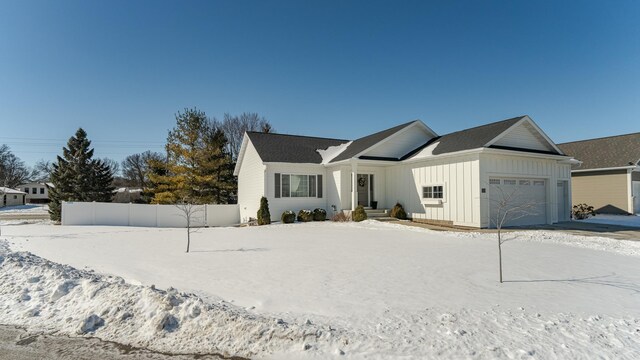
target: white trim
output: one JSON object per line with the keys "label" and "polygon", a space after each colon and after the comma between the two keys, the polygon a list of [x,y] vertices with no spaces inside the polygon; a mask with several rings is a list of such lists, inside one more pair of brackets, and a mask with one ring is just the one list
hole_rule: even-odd
{"label": "white trim", "polygon": [[[446,197],[447,193],[446,184],[444,183],[430,183],[426,184],[422,184],[421,187],[420,199],[422,204],[441,204],[445,202],[446,202]],[[442,198],[425,198],[424,195],[424,188],[427,187],[435,187],[437,186],[441,186],[442,188]],[[432,195],[433,193],[433,188],[432,190]]]}
{"label": "white trim", "polygon": [[[250,141],[246,132],[245,132],[241,146],[240,152],[239,152],[235,168],[234,168],[233,176],[238,176],[242,162],[246,149],[248,142]],[[256,148],[256,152],[260,158],[262,160],[259,153]]]}
{"label": "white trim", "polygon": [[627,176],[628,180],[627,184],[628,202],[628,213],[631,214],[635,214],[633,192],[633,179],[632,174],[633,170],[628,168],[627,172]]}
{"label": "white trim", "polygon": [[631,169],[632,170],[636,170],[640,171],[640,166],[625,166],[623,167],[615,167],[605,168],[585,169],[573,170],[570,172],[575,173],[587,172],[600,171],[623,170],[625,169],[627,170]]}
{"label": "white trim", "polygon": [[500,134],[484,145],[488,147],[492,145],[504,137],[516,127],[520,125],[525,122],[529,123],[545,140],[550,145],[551,145],[554,150],[558,152],[558,154],[564,154],[555,144],[544,132],[527,114],[522,119],[518,121]]}

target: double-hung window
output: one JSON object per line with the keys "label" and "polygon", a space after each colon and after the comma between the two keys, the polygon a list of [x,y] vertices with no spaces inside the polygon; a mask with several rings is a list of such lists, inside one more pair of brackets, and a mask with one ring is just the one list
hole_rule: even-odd
{"label": "double-hung window", "polygon": [[322,198],[322,175],[318,175],[286,174],[276,173],[274,181],[275,186],[274,193],[276,198],[289,198]]}

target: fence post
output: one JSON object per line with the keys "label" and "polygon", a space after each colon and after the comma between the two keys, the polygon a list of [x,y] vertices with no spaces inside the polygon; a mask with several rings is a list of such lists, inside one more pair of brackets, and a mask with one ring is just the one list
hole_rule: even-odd
{"label": "fence post", "polygon": [[96,202],[94,201],[90,204],[92,204],[92,225],[95,225],[96,221]]}
{"label": "fence post", "polygon": [[131,226],[131,206],[132,206],[131,202],[129,202],[128,207],[128,222],[127,226]]}
{"label": "fence post", "polygon": [[156,227],[159,227],[158,220],[158,210],[159,204],[157,203],[155,207],[155,213],[156,217],[155,217],[156,219],[155,224],[156,222]]}
{"label": "fence post", "polygon": [[61,207],[61,225],[65,225],[65,212],[64,210],[66,201],[63,201]]}

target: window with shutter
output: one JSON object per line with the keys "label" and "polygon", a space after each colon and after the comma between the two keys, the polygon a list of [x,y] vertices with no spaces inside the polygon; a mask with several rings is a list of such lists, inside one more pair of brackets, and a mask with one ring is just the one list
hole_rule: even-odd
{"label": "window with shutter", "polygon": [[323,196],[323,186],[322,175],[317,175],[317,198],[322,198]]}

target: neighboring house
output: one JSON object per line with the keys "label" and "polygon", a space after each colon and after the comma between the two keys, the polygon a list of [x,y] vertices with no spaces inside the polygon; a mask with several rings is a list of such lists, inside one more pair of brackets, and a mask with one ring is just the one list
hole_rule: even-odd
{"label": "neighboring house", "polygon": [[583,164],[572,167],[572,200],[573,204],[585,203],[594,207],[598,213],[626,214],[635,213],[640,213],[640,133],[628,134],[566,143],[558,145],[565,153],[580,160]]}
{"label": "neighboring house", "polygon": [[23,184],[17,187],[17,189],[22,191],[27,194],[26,197],[26,202],[29,203],[40,204],[49,202],[49,188],[53,187],[53,183],[34,182],[30,183]]}
{"label": "neighboring house", "polygon": [[353,141],[346,140],[253,132],[245,133],[234,175],[238,175],[238,202],[242,221],[256,217],[261,195],[267,196],[273,220],[279,219],[283,211],[322,208],[331,216],[333,210],[352,210],[359,204],[369,208],[376,201],[378,208],[392,208],[396,202],[400,202],[413,220],[483,228],[492,226],[489,216],[497,210],[492,205],[499,187],[520,190],[522,202],[536,201],[539,205],[536,213],[522,218],[510,225],[543,224],[569,220],[570,208],[570,171],[572,159],[561,151],[527,115],[514,118],[440,136],[418,119]]}
{"label": "neighboring house", "polygon": [[114,195],[112,201],[112,202],[117,203],[135,203],[140,202],[142,193],[142,189],[134,188],[123,187],[117,189],[113,191]]}
{"label": "neighboring house", "polygon": [[5,187],[0,187],[0,207],[21,205],[25,205],[25,199],[26,193],[21,191]]}

